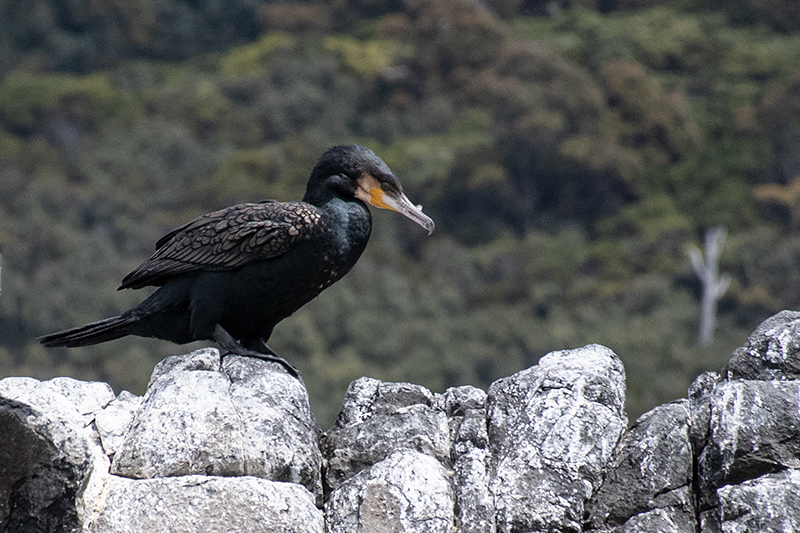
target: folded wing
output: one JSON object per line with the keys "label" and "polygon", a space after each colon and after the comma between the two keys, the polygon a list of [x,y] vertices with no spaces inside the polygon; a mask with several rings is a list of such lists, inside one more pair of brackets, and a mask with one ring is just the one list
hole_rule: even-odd
{"label": "folded wing", "polygon": [[309,238],[321,223],[320,215],[314,206],[304,202],[266,202],[241,204],[200,216],[167,234],[157,242],[156,251],[150,258],[123,279],[121,288],[139,288],[150,285],[161,285],[174,275],[206,271],[222,271],[235,269],[253,261],[275,258],[282,255],[299,242]]}

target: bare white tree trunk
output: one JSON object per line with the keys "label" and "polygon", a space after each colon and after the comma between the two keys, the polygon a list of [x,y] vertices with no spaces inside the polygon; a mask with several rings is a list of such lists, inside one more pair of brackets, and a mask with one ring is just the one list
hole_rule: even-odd
{"label": "bare white tree trunk", "polygon": [[716,227],[707,231],[705,238],[705,259],[702,251],[693,245],[688,251],[694,271],[701,281],[703,288],[699,338],[701,346],[707,346],[712,342],[716,319],[717,302],[724,294],[730,285],[731,277],[727,274],[719,275],[719,258],[727,233],[726,228]]}

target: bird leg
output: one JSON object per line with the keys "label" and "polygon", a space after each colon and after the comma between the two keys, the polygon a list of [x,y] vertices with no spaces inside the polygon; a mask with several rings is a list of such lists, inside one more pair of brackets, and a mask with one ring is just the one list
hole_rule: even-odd
{"label": "bird leg", "polygon": [[262,351],[258,351],[247,348],[229,334],[221,325],[217,324],[215,328],[212,336],[219,346],[230,353],[238,355],[252,357],[272,362],[276,362],[282,365],[290,375],[302,381],[299,371],[290,363],[276,354],[263,340],[258,344]]}

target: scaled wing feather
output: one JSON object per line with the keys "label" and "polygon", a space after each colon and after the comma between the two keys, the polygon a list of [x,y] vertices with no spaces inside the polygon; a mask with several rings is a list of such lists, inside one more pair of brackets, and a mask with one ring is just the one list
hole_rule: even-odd
{"label": "scaled wing feather", "polygon": [[263,202],[256,204],[241,204],[201,216],[174,230],[158,241],[156,252],[145,262],[124,278],[120,288],[138,288],[150,285],[161,285],[172,275],[202,271],[221,271],[234,269],[253,261],[273,258],[282,255],[300,240],[308,238],[320,221],[319,215],[314,207],[302,202]]}

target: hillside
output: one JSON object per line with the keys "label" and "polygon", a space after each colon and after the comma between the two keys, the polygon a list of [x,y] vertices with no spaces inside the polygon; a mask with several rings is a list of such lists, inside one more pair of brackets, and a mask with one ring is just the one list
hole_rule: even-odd
{"label": "hillside", "polygon": [[[346,278],[278,327],[269,344],[302,371],[322,425],[330,424],[346,385],[360,376],[416,382],[436,391],[463,384],[482,386],[531,365],[549,351],[599,343],[612,348],[626,364],[630,418],[655,405],[684,395],[692,377],[716,369],[762,320],[782,309],[800,309],[800,53],[800,14],[793,2],[625,0],[558,4],[513,0],[478,3],[459,0],[306,2],[140,0],[104,3],[14,0],[0,6],[0,240],[3,255],[0,303],[0,374],[99,379],[141,395],[156,361],[189,348],[135,338],[90,348],[45,351],[35,336],[122,312],[150,292],[115,290],[123,276],[149,256],[158,237],[198,214],[242,201],[299,199],[314,160],[331,144],[358,142],[375,150],[399,176],[411,198],[438,222],[432,238],[400,217],[374,212],[373,238],[362,260]],[[697,339],[701,289],[686,253],[715,225],[729,230],[720,266],[733,280],[719,307],[719,322],[713,345],[700,348]]]}

